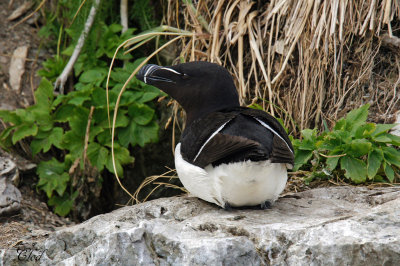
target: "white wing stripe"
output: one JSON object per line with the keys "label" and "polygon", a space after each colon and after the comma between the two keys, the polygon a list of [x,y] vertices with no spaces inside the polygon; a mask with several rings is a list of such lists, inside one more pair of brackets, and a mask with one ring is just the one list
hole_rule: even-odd
{"label": "white wing stripe", "polygon": [[218,133],[219,133],[230,120],[229,120],[226,122],[217,129],[206,141],[199,150],[193,161],[195,162],[197,158],[200,154],[207,143]]}
{"label": "white wing stripe", "polygon": [[288,144],[277,132],[264,122],[255,117],[254,117],[259,123],[268,129],[272,132],[282,140],[283,140],[286,145],[291,152],[293,153],[293,151]]}

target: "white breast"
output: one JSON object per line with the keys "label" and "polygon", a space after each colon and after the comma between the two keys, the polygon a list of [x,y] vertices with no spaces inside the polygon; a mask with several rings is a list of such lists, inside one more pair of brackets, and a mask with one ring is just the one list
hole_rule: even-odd
{"label": "white breast", "polygon": [[216,167],[208,164],[204,169],[191,164],[183,159],[180,152],[180,142],[175,148],[175,166],[179,177],[182,183],[191,194],[206,201],[214,203],[222,207],[227,203],[234,207],[245,206],[254,206],[268,201],[272,202],[276,200],[284,188],[287,180],[287,170],[285,164],[277,163],[272,163],[268,161],[253,162],[249,161],[226,164],[222,164]]}

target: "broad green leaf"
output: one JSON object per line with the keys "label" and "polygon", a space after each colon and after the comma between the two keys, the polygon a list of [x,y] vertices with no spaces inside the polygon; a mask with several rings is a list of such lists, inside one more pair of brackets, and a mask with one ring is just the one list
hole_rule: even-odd
{"label": "broad green leaf", "polygon": [[54,88],[51,82],[45,78],[42,78],[42,79],[37,89],[34,94],[35,96],[36,101],[36,105],[41,105],[50,106],[52,101],[54,97],[53,90],[54,92]]}
{"label": "broad green leaf", "polygon": [[156,111],[148,106],[149,105],[143,104],[134,104],[130,106],[128,110],[129,115],[133,117],[133,119],[137,124],[141,125],[145,125],[149,123],[153,118],[155,112]]}
{"label": "broad green leaf", "polygon": [[97,169],[97,170],[101,172],[104,168],[105,164],[106,164],[109,153],[108,149],[102,146],[97,143],[90,143],[88,146],[87,155],[90,161]]}
{"label": "broad green leaf", "polygon": [[160,95],[160,93],[150,92],[145,92],[142,97],[137,101],[140,103],[145,103],[151,101]]}
{"label": "broad green leaf", "polygon": [[293,171],[297,171],[298,170],[311,159],[313,154],[312,151],[304,150],[297,150],[295,155],[295,159]]}
{"label": "broad green leaf", "polygon": [[21,120],[19,116],[13,111],[4,110],[0,110],[0,119],[4,122],[13,123],[11,124],[17,125],[21,123]]}
{"label": "broad green leaf", "polygon": [[351,180],[355,183],[362,183],[366,181],[367,175],[367,168],[365,163],[361,160],[354,158],[350,156],[345,156],[340,159],[341,169],[345,170],[345,177],[346,177]]}
{"label": "broad green leaf", "polygon": [[107,28],[113,33],[117,33],[121,31],[122,30],[122,26],[119,24],[114,24],[116,23],[112,24]]}
{"label": "broad green leaf", "polygon": [[83,72],[80,77],[79,80],[79,82],[84,83],[96,83],[100,82],[104,80],[107,74],[105,69],[101,68],[94,68],[96,69],[91,69]]}
{"label": "broad green leaf", "polygon": [[341,157],[329,157],[328,159],[327,157],[326,163],[328,170],[329,170],[333,171],[336,167],[340,158]]}
{"label": "broad green leaf", "polygon": [[33,123],[35,122],[35,118],[33,114],[26,109],[16,109],[15,111],[16,115],[20,118],[22,124],[23,123]]}
{"label": "broad green leaf", "polygon": [[9,136],[11,133],[17,126],[12,126],[8,127],[2,131],[0,133],[0,140],[4,140],[9,137]]}
{"label": "broad green leaf", "polygon": [[74,114],[71,114],[71,116],[68,120],[72,131],[77,135],[83,137],[85,137],[88,120],[89,114],[89,110],[85,108],[78,108],[74,109]]}
{"label": "broad green leaf", "polygon": [[395,135],[391,134],[387,134],[386,136],[392,140],[390,143],[396,146],[400,146],[400,136]]}
{"label": "broad green leaf", "polygon": [[[132,163],[134,162],[134,158],[129,155],[129,151],[126,148],[122,147],[114,147],[115,163],[116,168],[119,176],[122,177],[123,173],[123,170],[122,166],[123,164]],[[114,168],[113,168],[111,151],[110,151],[106,164],[106,168],[112,173],[114,173]]]}
{"label": "broad green leaf", "polygon": [[351,143],[347,145],[346,153],[354,157],[358,157],[368,154],[372,146],[372,143],[365,139],[356,139],[351,142]]}
{"label": "broad green leaf", "polygon": [[12,139],[13,144],[26,137],[36,135],[38,131],[38,126],[37,128],[36,124],[22,124],[21,126],[17,127],[13,134]]}
{"label": "broad green leaf", "polygon": [[[93,104],[96,108],[102,108],[107,106],[107,97],[106,90],[102,88],[98,87],[95,87],[91,96],[92,102],[92,106]],[[118,95],[115,91],[111,90],[109,90],[109,94],[108,95],[109,99],[110,109],[114,107],[117,99]],[[124,97],[127,92],[124,92],[124,93],[122,97],[123,99]]]}
{"label": "broad green leaf", "polygon": [[63,104],[57,109],[54,115],[54,121],[61,122],[67,122],[69,118],[70,119],[74,112],[75,106],[68,104]]}
{"label": "broad green leaf", "polygon": [[[93,114],[93,120],[96,121],[96,125],[97,125],[103,128],[109,128],[109,123],[106,110],[104,106],[104,108],[96,108]],[[127,111],[123,109],[119,109],[118,112],[115,125],[116,128],[120,127],[124,127],[128,126],[129,123],[132,118],[131,118],[126,115]],[[110,117],[110,121],[112,127],[113,119],[113,112],[111,112]]]}
{"label": "broad green leaf", "polygon": [[120,105],[128,105],[138,101],[138,99],[142,97],[144,93],[140,91],[125,91],[122,96],[121,99]]}
{"label": "broad green leaf", "polygon": [[376,124],[372,123],[369,123],[362,125],[356,129],[354,137],[357,138],[365,138],[370,137],[373,132],[374,132],[376,128]]}
{"label": "broad green leaf", "polygon": [[376,124],[376,128],[374,132],[373,131],[372,136],[377,136],[383,133],[387,132],[391,129],[397,125],[395,124]]}
{"label": "broad green leaf", "polygon": [[392,142],[392,139],[387,135],[389,135],[388,133],[384,133],[375,137],[373,137],[373,140],[377,142],[384,143],[388,143]]}
{"label": "broad green leaf", "polygon": [[346,120],[342,118],[343,119],[341,119],[338,121],[336,123],[334,127],[334,130],[341,130],[345,128],[346,124]]}
{"label": "broad green leaf", "polygon": [[75,159],[81,156],[83,151],[84,143],[84,136],[78,136],[74,131],[70,130],[64,134],[63,139],[62,145],[66,150],[70,151],[71,157],[72,155]]}
{"label": "broad green leaf", "polygon": [[329,157],[326,159],[326,163],[328,170],[332,171],[336,168],[340,158],[342,157],[340,156],[342,152],[341,150],[338,150],[328,154]]}
{"label": "broad green leaf", "polygon": [[304,140],[314,141],[316,137],[316,130],[314,129],[305,129],[301,131],[301,133],[303,137]]}
{"label": "broad green leaf", "polygon": [[119,68],[115,68],[111,73],[110,78],[115,81],[119,83],[124,84],[128,79],[131,74],[131,73],[125,70],[126,69]]}
{"label": "broad green leaf", "polygon": [[58,148],[62,149],[62,144],[61,146],[63,134],[63,129],[59,127],[54,127],[50,132],[46,132],[45,136],[41,136],[41,138],[36,138],[32,141],[30,145],[33,155],[35,155],[42,150],[44,151],[42,152],[46,152],[51,148],[52,144]]}
{"label": "broad green leaf", "polygon": [[370,151],[368,155],[368,161],[367,170],[368,176],[370,179],[374,178],[378,171],[381,165],[381,163],[383,159],[383,155],[382,150],[378,149],[374,149]]}
{"label": "broad green leaf", "polygon": [[64,49],[61,53],[62,55],[71,56],[72,56],[73,52],[75,48],[75,45],[71,44],[73,45],[71,45]]}
{"label": "broad green leaf", "polygon": [[370,106],[369,104],[365,104],[359,108],[351,111],[345,116],[346,124],[346,129],[350,131],[353,129],[357,129],[361,124],[365,123],[368,116],[368,110]]}
{"label": "broad green leaf", "polygon": [[57,191],[60,196],[62,196],[67,186],[67,184],[70,178],[65,168],[65,164],[57,161],[54,157],[49,161],[43,161],[39,163],[36,171],[39,176],[39,181],[37,186],[46,192],[46,193],[49,198],[53,195],[53,191]]}
{"label": "broad green leaf", "polygon": [[77,106],[81,106],[84,102],[89,100],[92,98],[89,96],[76,96],[72,98],[68,101],[69,104]]}
{"label": "broad green leaf", "polygon": [[392,167],[393,166],[387,165],[389,164],[384,164],[384,169],[386,176],[391,183],[394,181],[394,171]]}
{"label": "broad green leaf", "polygon": [[70,212],[73,207],[74,203],[75,200],[78,195],[78,191],[75,191],[70,197],[69,193],[64,193],[64,195],[60,197],[61,196],[54,195],[49,199],[48,204],[50,206],[55,206],[54,212],[59,215],[61,216],[65,216]]}
{"label": "broad green leaf", "polygon": [[33,115],[35,123],[40,126],[40,127],[43,131],[50,130],[53,126],[53,121],[51,115],[51,110],[49,106],[42,106],[34,105],[29,107],[25,110]]}
{"label": "broad green leaf", "polygon": [[394,165],[400,168],[400,151],[399,151],[392,147],[384,147],[383,150],[383,155],[386,162],[392,165]]}
{"label": "broad green leaf", "polygon": [[158,141],[158,131],[159,127],[157,123],[153,121],[146,125],[145,126],[139,125],[133,121],[132,121],[128,127],[124,128],[119,131],[118,138],[121,144],[126,148],[130,143],[133,147],[137,144],[144,148],[145,144]]}

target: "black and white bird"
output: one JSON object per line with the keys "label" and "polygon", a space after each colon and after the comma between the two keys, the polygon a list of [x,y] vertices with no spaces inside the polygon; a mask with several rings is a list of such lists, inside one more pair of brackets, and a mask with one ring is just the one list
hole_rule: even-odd
{"label": "black and white bird", "polygon": [[175,165],[179,178],[186,189],[193,195],[206,201],[214,203],[224,208],[261,205],[264,209],[275,201],[283,190],[287,181],[287,169],[292,167],[294,163],[294,154],[292,145],[285,130],[275,118],[263,111],[240,106],[238,94],[230,73],[224,68],[216,64],[207,62],[190,62],[167,67],[151,64],[143,66],[135,77],[150,85],[157,87],[168,94],[180,104],[186,112],[186,127],[175,150]]}

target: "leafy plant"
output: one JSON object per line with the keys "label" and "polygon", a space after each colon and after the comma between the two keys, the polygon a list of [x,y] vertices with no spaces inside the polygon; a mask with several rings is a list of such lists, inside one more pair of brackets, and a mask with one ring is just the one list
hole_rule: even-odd
{"label": "leafy plant", "polygon": [[[25,109],[18,109],[14,111],[0,110],[0,118],[11,125],[0,133],[0,146],[8,148],[21,141],[28,142],[32,156],[42,155],[41,157],[49,155],[53,157],[50,161],[40,161],[36,170],[39,177],[38,188],[44,191],[49,199],[49,205],[55,207],[55,212],[60,215],[67,215],[74,206],[75,200],[81,196],[78,192],[80,184],[84,183],[85,178],[95,178],[97,183],[101,182],[101,176],[88,173],[87,168],[93,167],[99,173],[106,171],[113,172],[111,153],[111,130],[108,120],[105,84],[108,71],[108,63],[116,48],[134,30],[130,30],[125,34],[120,35],[121,27],[115,24],[108,26],[102,25],[102,34],[107,38],[101,38],[97,44],[97,48],[90,53],[83,54],[78,60],[74,70],[78,80],[74,85],[75,90],[65,95],[53,96],[53,85],[48,79],[55,80],[58,74],[51,67],[59,62],[60,57],[48,60],[40,73],[43,77],[41,82],[34,94],[36,103]],[[131,163],[135,160],[130,154],[128,148],[138,145],[142,147],[148,143],[158,141],[158,127],[153,100],[163,94],[157,89],[133,79],[128,85],[128,90],[122,95],[116,125],[116,133],[117,139],[114,146],[117,173],[122,177],[123,171],[123,165]],[[113,111],[118,94],[126,80],[135,68],[141,63],[143,59],[137,59],[133,63],[125,62],[123,67],[115,68],[111,74],[109,86],[110,110]],[[117,59],[131,59],[130,55],[121,54],[117,54]],[[68,56],[72,50],[72,46],[67,48],[61,53]],[[77,174],[81,181],[75,181]]]}
{"label": "leafy plant", "polygon": [[346,179],[357,184],[369,181],[384,181],[393,182],[399,174],[400,164],[400,151],[396,149],[400,144],[400,137],[393,135],[388,132],[396,124],[378,124],[366,122],[368,114],[369,105],[367,104],[357,109],[353,110],[337,122],[331,131],[327,129],[319,135],[316,129],[306,129],[302,131],[302,140],[297,139],[293,141],[295,152],[295,164],[294,171],[301,169],[311,170],[312,174],[307,180],[310,181],[316,177],[322,177],[329,178],[336,175],[344,175]]}

